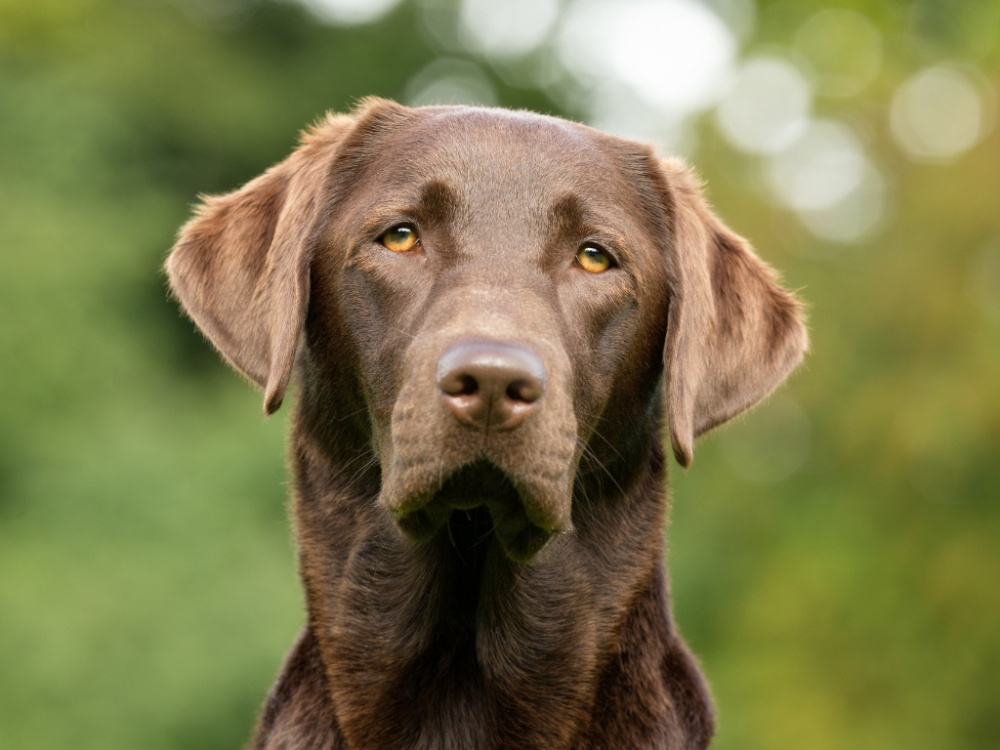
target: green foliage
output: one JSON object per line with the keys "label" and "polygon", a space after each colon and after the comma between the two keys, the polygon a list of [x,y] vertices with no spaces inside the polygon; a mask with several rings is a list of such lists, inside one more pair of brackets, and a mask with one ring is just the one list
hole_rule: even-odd
{"label": "green foliage", "polygon": [[[318,25],[298,4],[228,0],[2,0],[0,9],[0,381],[0,746],[15,748],[225,748],[241,744],[283,655],[301,624],[303,610],[285,511],[284,416],[262,420],[258,395],[229,373],[168,299],[159,265],[197,195],[233,189],[289,152],[302,125],[371,94],[404,99],[412,74],[442,55],[477,61],[421,31],[420,8],[405,2],[379,22],[350,28]],[[891,219],[872,241],[841,248],[819,241],[766,196],[751,159],[732,152],[706,117],[696,123],[699,163],[718,211],[808,300],[814,346],[805,366],[775,400],[699,444],[691,471],[674,471],[670,539],[674,603],[681,627],[706,667],[719,705],[718,749],[992,750],[1000,745],[1000,334],[1000,234],[998,230],[1000,139],[996,133],[948,165],[910,162],[895,148],[888,129],[888,102],[896,86],[916,69],[948,57],[974,60],[995,86],[1000,83],[995,4],[921,3],[847,5],[867,13],[884,35],[882,70],[870,88],[851,100],[818,100],[819,111],[851,121],[891,184]],[[765,3],[747,49],[786,47],[797,24],[822,5]],[[515,86],[479,60],[502,105],[581,116],[536,88]]]}

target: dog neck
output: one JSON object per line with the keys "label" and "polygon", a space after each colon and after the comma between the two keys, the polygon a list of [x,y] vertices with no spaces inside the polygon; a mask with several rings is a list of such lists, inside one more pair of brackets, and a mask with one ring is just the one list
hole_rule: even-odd
{"label": "dog neck", "polygon": [[[257,747],[268,747],[267,739],[283,721],[280,697],[301,689],[313,692],[314,715],[298,709],[294,730],[339,739],[328,747],[399,748],[546,748],[628,746],[642,731],[682,733],[676,737],[650,736],[649,747],[703,747],[681,738],[709,737],[710,707],[700,676],[673,630],[666,601],[662,531],[666,512],[664,456],[654,439],[632,448],[649,452],[647,460],[621,463],[642,467],[632,475],[618,475],[614,462],[578,482],[573,531],[559,536],[530,563],[514,563],[486,533],[476,510],[452,520],[448,536],[419,546],[406,539],[378,503],[377,466],[362,442],[299,422],[293,457],[296,479],[295,515],[310,622],[262,718]],[[626,708],[632,716],[628,737],[608,735],[626,719],[615,712]],[[654,666],[671,660],[670,685]]]}

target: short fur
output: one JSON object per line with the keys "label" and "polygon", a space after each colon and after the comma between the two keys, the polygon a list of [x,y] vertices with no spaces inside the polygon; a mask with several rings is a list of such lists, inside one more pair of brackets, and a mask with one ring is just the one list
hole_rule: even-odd
{"label": "short fur", "polygon": [[[690,465],[694,438],[764,398],[798,364],[807,344],[799,303],[776,284],[772,271],[707,208],[696,180],[682,163],[657,159],[650,148],[558,119],[520,112],[458,107],[410,108],[370,99],[348,116],[330,116],[309,131],[291,157],[231,194],[207,199],[182,231],[166,265],[179,302],[227,361],[265,390],[265,411],[277,410],[294,370],[298,395],[291,437],[295,520],[309,619],[262,711],[253,749],[542,748],[706,748],[712,734],[713,712],[706,684],[672,622],[663,563],[666,463],[660,443],[667,431],[678,462]],[[458,420],[443,402],[435,372],[444,351],[469,340],[508,343],[530,350],[545,367],[545,392],[531,416],[514,429],[485,431]],[[411,252],[392,253],[377,238],[403,221],[416,227],[422,242]],[[617,264],[602,274],[587,273],[574,258],[586,242],[603,245]]]}

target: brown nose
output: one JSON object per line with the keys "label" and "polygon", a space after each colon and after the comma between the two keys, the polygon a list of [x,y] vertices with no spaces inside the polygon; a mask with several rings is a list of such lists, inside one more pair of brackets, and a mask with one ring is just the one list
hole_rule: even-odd
{"label": "brown nose", "polygon": [[537,409],[545,387],[545,368],[539,357],[529,349],[517,344],[489,341],[466,341],[451,345],[438,360],[437,383],[447,405],[459,420],[484,431],[513,429]]}

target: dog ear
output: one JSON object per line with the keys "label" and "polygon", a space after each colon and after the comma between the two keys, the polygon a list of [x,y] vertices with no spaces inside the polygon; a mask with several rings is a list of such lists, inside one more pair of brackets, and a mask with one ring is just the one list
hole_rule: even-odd
{"label": "dog ear", "polygon": [[669,430],[673,451],[679,463],[687,468],[692,460],[694,438],[756,404],[777,387],[800,361],[809,344],[799,301],[776,283],[775,273],[753,253],[747,242],[727,228],[711,211],[702,197],[701,185],[682,162],[669,160],[660,162],[673,228],[670,245],[670,260],[673,276],[664,357]]}
{"label": "dog ear", "polygon": [[269,415],[279,408],[289,381],[308,304],[309,260],[308,242],[322,207],[326,178],[339,146],[354,123],[355,117],[330,115],[304,134],[299,148],[288,158],[237,190],[225,195],[204,198],[193,219],[183,227],[166,263],[170,286],[189,316],[230,364],[265,391],[264,410]]}

